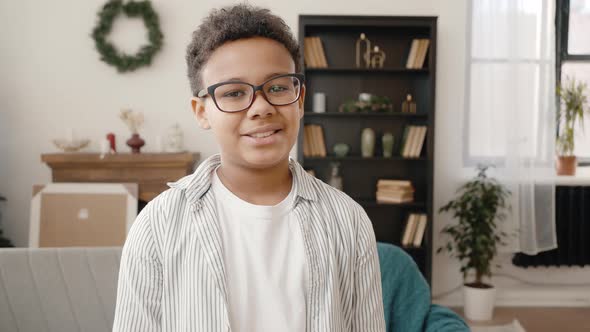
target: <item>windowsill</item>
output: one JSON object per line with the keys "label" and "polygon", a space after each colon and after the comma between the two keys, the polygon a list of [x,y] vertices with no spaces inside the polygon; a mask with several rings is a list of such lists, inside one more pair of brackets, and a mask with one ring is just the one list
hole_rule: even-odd
{"label": "windowsill", "polygon": [[556,185],[572,186],[585,185],[590,186],[590,166],[578,166],[576,170],[576,174],[573,176],[558,176],[556,174],[554,180]]}

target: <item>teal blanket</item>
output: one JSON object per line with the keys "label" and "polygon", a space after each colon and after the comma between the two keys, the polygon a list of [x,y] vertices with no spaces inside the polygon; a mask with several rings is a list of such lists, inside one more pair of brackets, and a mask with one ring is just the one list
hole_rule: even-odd
{"label": "teal blanket", "polygon": [[378,243],[378,252],[380,264],[386,327],[387,332],[470,332],[469,328],[461,318],[450,309],[440,306],[431,304],[430,289],[413,259],[402,249],[393,245],[385,243]]}

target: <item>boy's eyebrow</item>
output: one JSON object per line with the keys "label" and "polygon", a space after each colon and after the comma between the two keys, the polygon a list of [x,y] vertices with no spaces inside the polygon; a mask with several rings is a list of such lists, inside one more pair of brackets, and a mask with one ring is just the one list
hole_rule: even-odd
{"label": "boy's eyebrow", "polygon": [[[264,78],[264,80],[266,80],[272,77],[280,75],[289,74],[288,72],[277,72],[266,75]],[[235,81],[245,82],[247,81],[242,78],[238,77],[233,77],[226,80],[222,80],[221,82]]]}

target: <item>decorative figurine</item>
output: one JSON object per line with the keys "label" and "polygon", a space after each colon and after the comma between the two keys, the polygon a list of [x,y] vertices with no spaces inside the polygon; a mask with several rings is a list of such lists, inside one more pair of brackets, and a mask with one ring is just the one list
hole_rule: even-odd
{"label": "decorative figurine", "polygon": [[402,106],[401,109],[403,113],[416,113],[416,103],[414,102],[411,94],[408,94],[405,101],[402,102]]}
{"label": "decorative figurine", "polygon": [[386,55],[384,51],[380,50],[378,46],[375,46],[371,57],[371,68],[383,68]]}
{"label": "decorative figurine", "polygon": [[343,182],[342,178],[339,174],[339,168],[340,164],[338,163],[332,163],[331,166],[331,173],[330,177],[328,181],[328,184],[337,189],[343,191]]}
{"label": "decorative figurine", "polygon": [[109,148],[109,153],[116,153],[116,143],[115,134],[111,133],[108,133],[106,137],[109,143],[110,149]]}
{"label": "decorative figurine", "polygon": [[183,133],[178,122],[168,129],[166,143],[166,152],[176,153],[184,151],[183,143],[184,137]]}
{"label": "decorative figurine", "polygon": [[[365,68],[371,67],[370,66],[370,59],[371,43],[364,33],[361,33],[359,39],[357,39],[356,44],[356,66],[357,68],[361,68],[361,57],[364,62]],[[360,44],[364,44],[365,50],[360,50],[363,46]]]}

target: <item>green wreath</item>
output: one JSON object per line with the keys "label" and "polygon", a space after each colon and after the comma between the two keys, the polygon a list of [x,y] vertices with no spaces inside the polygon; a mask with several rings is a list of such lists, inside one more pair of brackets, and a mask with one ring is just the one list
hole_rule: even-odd
{"label": "green wreath", "polygon": [[[111,0],[104,5],[98,15],[99,21],[92,34],[97,49],[101,56],[101,60],[116,67],[119,72],[133,71],[139,67],[150,65],[153,57],[159,50],[162,46],[163,40],[163,35],[160,29],[158,17],[151,5],[150,1],[131,1],[124,4],[121,0]],[[142,46],[138,52],[134,55],[128,55],[120,52],[110,43],[105,39],[111,30],[114,19],[122,12],[129,17],[141,17],[148,31],[148,36],[149,44]]]}

